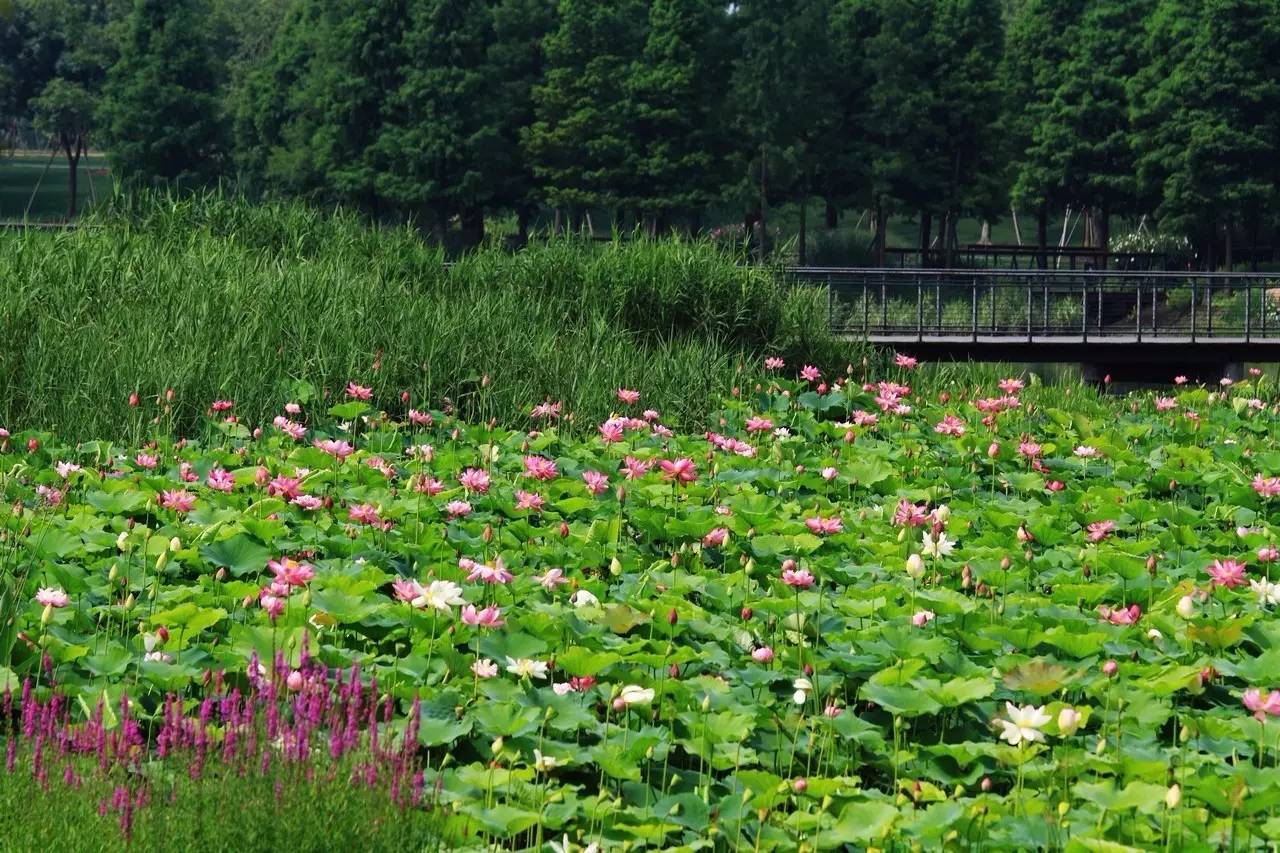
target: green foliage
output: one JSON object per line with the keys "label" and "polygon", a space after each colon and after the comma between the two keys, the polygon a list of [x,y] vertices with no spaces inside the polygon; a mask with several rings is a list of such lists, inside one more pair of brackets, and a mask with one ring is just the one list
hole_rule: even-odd
{"label": "green foliage", "polygon": [[271,416],[300,380],[332,391],[382,359],[373,381],[389,394],[409,389],[418,400],[452,399],[459,410],[481,419],[517,417],[549,394],[588,420],[606,417],[614,406],[613,389],[635,382],[661,390],[674,422],[701,422],[710,398],[735,384],[741,364],[770,349],[832,362],[852,356],[833,346],[816,304],[801,291],[785,291],[769,270],[742,267],[706,243],[669,241],[610,244],[594,249],[569,241],[538,244],[514,255],[489,247],[445,268],[442,255],[407,229],[370,229],[353,215],[324,216],[297,203],[250,207],[221,200],[143,202],[72,234],[23,233],[1,235],[0,273],[10,284],[0,305],[0,378],[6,423],[46,423],[80,435],[128,435],[138,423],[126,403],[130,391],[155,394],[175,388],[179,423],[189,424],[215,398],[233,396],[253,421]]}
{"label": "green foliage", "polygon": [[109,150],[113,170],[121,181],[136,184],[167,184],[190,187],[210,182],[220,173],[228,147],[218,97],[222,76],[208,41],[208,7],[204,0],[134,0],[120,46],[120,56],[108,75],[101,112],[103,139]]}

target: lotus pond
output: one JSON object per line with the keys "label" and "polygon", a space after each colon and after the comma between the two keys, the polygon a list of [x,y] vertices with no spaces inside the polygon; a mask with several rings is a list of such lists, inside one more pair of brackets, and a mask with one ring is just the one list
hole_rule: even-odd
{"label": "lotus pond", "polygon": [[245,849],[287,843],[289,820],[322,827],[330,840],[382,848],[621,849],[1122,849],[1266,849],[1280,834],[1280,577],[1280,453],[1275,389],[1262,379],[1122,397],[1010,378],[996,387],[932,386],[903,358],[893,377],[795,375],[776,360],[728,398],[706,434],[674,433],[662,425],[660,401],[620,388],[616,416],[587,430],[551,401],[523,414],[528,430],[465,422],[409,399],[379,400],[357,382],[328,394],[302,385],[271,425],[239,423],[233,401],[215,401],[200,435],[173,438],[162,398],[137,401],[136,440],[66,445],[50,434],[12,429],[0,448],[0,616],[6,769],[0,773],[1,833],[52,842],[73,826],[98,842],[158,849],[187,831],[193,845],[232,807],[286,829],[239,839]]}

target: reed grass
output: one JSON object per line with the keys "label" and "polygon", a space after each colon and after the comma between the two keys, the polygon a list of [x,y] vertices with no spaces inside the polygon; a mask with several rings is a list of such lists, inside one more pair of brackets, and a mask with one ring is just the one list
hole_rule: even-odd
{"label": "reed grass", "polygon": [[189,428],[214,398],[234,398],[239,416],[254,424],[277,412],[282,399],[336,392],[351,378],[374,387],[385,406],[407,390],[418,407],[452,404],[469,419],[511,421],[543,399],[563,400],[579,424],[598,421],[616,407],[615,388],[636,386],[672,425],[697,427],[748,366],[767,354],[831,365],[862,357],[856,348],[835,343],[825,328],[820,297],[802,289],[787,289],[768,270],[744,266],[706,242],[671,239],[588,246],[570,239],[538,243],[514,253],[487,246],[451,264],[409,228],[379,229],[341,211],[320,211],[295,202],[257,205],[212,197],[119,200],[73,233],[20,232],[0,236],[0,416],[7,427],[37,427],[80,439],[128,436],[140,416],[127,402],[131,392],[154,398],[173,388],[176,427]]}

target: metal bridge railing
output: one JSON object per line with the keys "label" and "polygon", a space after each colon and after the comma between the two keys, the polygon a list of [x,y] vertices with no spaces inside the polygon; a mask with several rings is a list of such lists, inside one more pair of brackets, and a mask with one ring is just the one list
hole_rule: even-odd
{"label": "metal bridge railing", "polygon": [[1195,341],[1199,340],[1280,341],[1280,274],[1161,272],[859,269],[803,267],[785,271],[791,280],[825,288],[829,324],[834,331],[895,340],[955,339],[1058,340]]}

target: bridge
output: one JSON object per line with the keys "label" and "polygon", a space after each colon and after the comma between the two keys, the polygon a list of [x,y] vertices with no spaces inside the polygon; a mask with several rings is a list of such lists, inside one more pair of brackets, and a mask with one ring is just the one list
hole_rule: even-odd
{"label": "bridge", "polygon": [[837,335],[888,346],[927,359],[1029,362],[1079,362],[1092,375],[1111,374],[1118,380],[1167,382],[1175,373],[1206,380],[1238,374],[1244,362],[1280,362],[1280,274],[1123,271],[876,269],[793,267],[786,271],[789,278],[824,290],[828,324]]}

